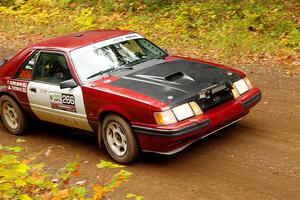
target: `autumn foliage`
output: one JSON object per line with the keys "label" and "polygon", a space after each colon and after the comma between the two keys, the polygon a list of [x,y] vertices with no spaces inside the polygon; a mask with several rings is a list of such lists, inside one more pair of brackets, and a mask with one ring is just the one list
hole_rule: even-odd
{"label": "autumn foliage", "polygon": [[[0,199],[37,200],[64,200],[68,199],[81,200],[100,200],[104,199],[129,180],[132,175],[132,173],[123,169],[113,175],[113,177],[106,183],[89,183],[86,181],[78,181],[74,183],[72,181],[72,177],[80,176],[80,162],[73,162],[66,164],[66,166],[58,170],[54,174],[47,171],[47,166],[43,163],[36,162],[37,157],[42,154],[45,155],[49,154],[49,149],[54,147],[49,147],[46,151],[42,151],[37,153],[25,156],[20,155],[23,151],[22,146],[4,146],[0,145]],[[99,169],[105,170],[123,168],[124,166],[105,161],[102,160],[96,167]],[[134,198],[137,200],[143,199],[144,197],[128,193],[126,198]],[[25,142],[24,140],[18,139],[17,142],[20,143]]]}
{"label": "autumn foliage", "polygon": [[184,0],[97,0],[90,1],[86,0],[0,0],[0,33],[7,34],[13,43],[16,39],[23,42],[16,44],[20,49],[25,45],[24,41],[30,43],[38,40],[76,31],[90,29],[128,29],[136,31],[146,36],[160,45],[178,54],[186,54],[193,57],[211,57],[222,62],[232,61],[257,62],[265,60],[287,60],[292,62],[300,57],[300,23],[299,19],[300,5],[299,0],[277,0],[271,1],[249,0],[242,1],[232,0],[208,0],[204,1]]}

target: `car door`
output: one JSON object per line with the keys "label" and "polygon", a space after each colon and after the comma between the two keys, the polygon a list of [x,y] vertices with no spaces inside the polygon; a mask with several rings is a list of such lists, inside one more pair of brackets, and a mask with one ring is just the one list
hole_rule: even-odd
{"label": "car door", "polygon": [[10,78],[7,79],[7,85],[8,91],[10,91],[13,95],[17,97],[18,101],[26,112],[30,112],[31,111],[28,98],[27,91],[27,87],[32,78],[33,67],[37,60],[38,56],[38,51],[34,52],[31,52],[29,56],[24,63],[22,63],[19,69],[15,75],[14,77]]}
{"label": "car door", "polygon": [[34,66],[33,75],[32,80],[28,83],[27,92],[30,106],[35,115],[41,120],[55,123],[89,131],[93,131],[88,122],[85,109],[81,86],[77,86],[73,88],[60,89],[60,83],[73,78],[69,68],[65,54],[60,52],[45,51],[41,51],[37,61]]}

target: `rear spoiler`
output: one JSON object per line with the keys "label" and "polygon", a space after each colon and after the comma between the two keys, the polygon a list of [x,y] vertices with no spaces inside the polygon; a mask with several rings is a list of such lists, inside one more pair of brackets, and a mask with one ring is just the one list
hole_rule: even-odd
{"label": "rear spoiler", "polygon": [[0,68],[12,58],[12,56],[4,58],[1,60],[0,61]]}

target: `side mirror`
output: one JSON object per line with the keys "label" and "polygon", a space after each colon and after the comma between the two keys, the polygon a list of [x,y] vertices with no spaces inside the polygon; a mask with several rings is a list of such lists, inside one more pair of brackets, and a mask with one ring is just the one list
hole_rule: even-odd
{"label": "side mirror", "polygon": [[74,79],[68,79],[70,80],[62,81],[60,84],[60,89],[71,88],[71,89],[77,87],[77,84]]}

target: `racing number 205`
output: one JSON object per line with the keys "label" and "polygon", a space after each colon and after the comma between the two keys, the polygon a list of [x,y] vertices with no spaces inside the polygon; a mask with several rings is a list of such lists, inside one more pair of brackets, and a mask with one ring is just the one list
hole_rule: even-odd
{"label": "racing number 205", "polygon": [[68,105],[75,105],[75,97],[73,95],[67,94],[62,94],[62,103]]}

